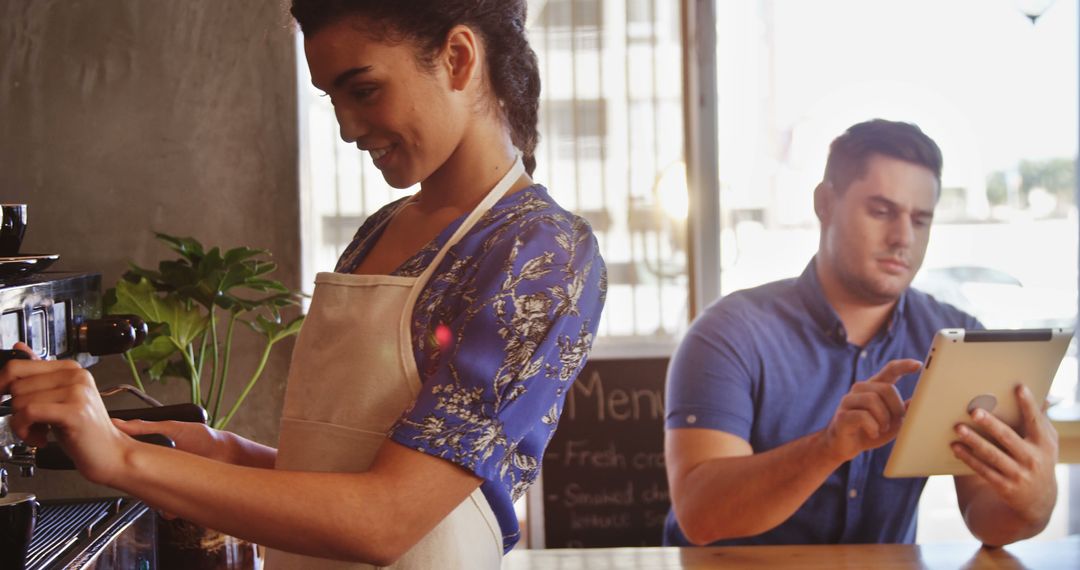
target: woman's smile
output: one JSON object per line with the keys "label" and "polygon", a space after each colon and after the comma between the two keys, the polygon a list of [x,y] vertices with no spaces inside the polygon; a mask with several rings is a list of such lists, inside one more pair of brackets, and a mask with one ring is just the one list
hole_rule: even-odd
{"label": "woman's smile", "polygon": [[368,151],[376,168],[382,170],[392,157],[392,151],[395,147],[395,145],[373,149]]}

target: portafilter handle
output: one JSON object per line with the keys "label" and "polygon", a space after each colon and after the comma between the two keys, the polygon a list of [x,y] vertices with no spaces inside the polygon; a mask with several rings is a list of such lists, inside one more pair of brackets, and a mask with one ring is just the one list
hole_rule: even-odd
{"label": "portafilter handle", "polygon": [[[30,467],[30,472],[23,475],[33,475],[33,467],[50,470],[70,470],[76,468],[75,464],[58,443],[50,441],[46,446],[38,448],[34,454],[34,464]],[[146,434],[142,435],[132,436],[136,440],[166,447],[175,448],[175,443],[169,438],[161,434]]]}
{"label": "portafilter handle", "polygon": [[[205,423],[207,419],[206,411],[200,406],[188,403],[156,407],[116,410],[108,411],[109,417],[124,420],[167,421],[176,421]],[[35,466],[44,469],[57,470],[74,469],[75,465],[59,444],[50,441],[45,447],[37,448],[34,459]],[[174,448],[175,444],[172,439],[162,434],[145,434],[132,437],[139,441]]]}
{"label": "portafilter handle", "polygon": [[107,412],[111,418],[126,420],[164,421],[174,421],[206,423],[207,415],[205,409],[198,405],[189,403],[164,406],[117,410]]}
{"label": "portafilter handle", "polygon": [[[100,319],[93,319],[84,321],[75,328],[75,351],[79,353],[88,353],[94,356],[123,353],[138,345],[141,339],[134,323],[127,318],[112,316]],[[144,333],[141,338],[146,338]]]}
{"label": "portafilter handle", "polygon": [[0,351],[0,370],[11,360],[18,359],[31,359],[31,356],[27,353],[20,350],[12,349],[4,349]]}
{"label": "portafilter handle", "polygon": [[135,346],[141,345],[149,333],[147,323],[139,316],[132,314],[116,314],[114,315],[109,315],[109,318],[116,318],[126,320],[131,324],[135,332]]}

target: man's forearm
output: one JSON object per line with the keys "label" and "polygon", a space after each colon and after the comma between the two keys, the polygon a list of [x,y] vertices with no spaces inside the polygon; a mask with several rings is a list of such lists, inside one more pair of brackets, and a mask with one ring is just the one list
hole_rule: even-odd
{"label": "man's forearm", "polygon": [[[1042,531],[1048,523],[1052,512],[1053,499],[1048,502],[1049,508],[1034,506],[1024,512],[1019,512],[1008,505],[987,485],[973,482],[969,491],[970,497],[966,502],[962,513],[966,524],[973,535],[985,544],[992,546],[1001,546],[1031,537]],[[958,480],[957,489],[961,491],[961,484]],[[1053,495],[1056,499],[1056,488]]]}
{"label": "man's forearm", "polygon": [[684,533],[693,543],[706,544],[721,539],[756,535],[774,528],[790,517],[844,461],[828,455],[823,432],[817,432],[766,452],[743,456],[712,459],[695,467],[683,477],[676,498],[676,514]]}

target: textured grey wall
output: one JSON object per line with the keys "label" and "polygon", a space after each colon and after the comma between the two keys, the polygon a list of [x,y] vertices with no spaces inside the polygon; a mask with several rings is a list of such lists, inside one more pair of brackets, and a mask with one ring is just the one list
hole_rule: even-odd
{"label": "textured grey wall", "polygon": [[[277,277],[296,289],[300,270],[295,55],[293,33],[283,5],[275,0],[0,0],[0,202],[28,202],[30,223],[22,252],[60,253],[59,271],[101,271],[106,284],[114,283],[130,260],[147,266],[172,253],[152,238],[152,230],[188,236],[223,247],[246,245],[270,249],[280,265]],[[292,341],[280,343],[264,377],[230,427],[244,435],[274,445]],[[255,366],[260,347],[247,335],[238,342],[232,388],[237,391]],[[14,479],[13,486],[46,486],[38,495],[73,496],[78,477],[48,475],[28,483]],[[92,369],[102,386],[130,379],[117,357],[109,357]],[[186,388],[177,380],[151,393],[174,402],[183,400]],[[132,407],[136,403],[127,399],[109,407]]]}

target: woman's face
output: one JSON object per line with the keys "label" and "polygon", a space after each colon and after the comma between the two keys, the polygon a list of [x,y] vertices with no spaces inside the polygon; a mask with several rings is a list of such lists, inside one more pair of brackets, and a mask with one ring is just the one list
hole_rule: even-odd
{"label": "woman's face", "polygon": [[347,18],[334,23],[305,38],[305,50],[314,85],[330,97],[339,124],[342,139],[367,152],[388,183],[395,188],[405,188],[426,179],[449,159],[461,139],[468,110],[460,93],[451,88],[450,72],[438,57],[433,69],[421,69],[416,46],[410,41],[394,42],[376,41],[364,31],[368,23],[361,18]]}

